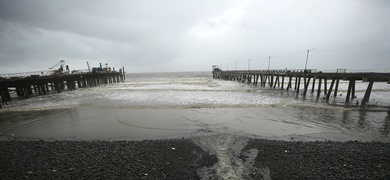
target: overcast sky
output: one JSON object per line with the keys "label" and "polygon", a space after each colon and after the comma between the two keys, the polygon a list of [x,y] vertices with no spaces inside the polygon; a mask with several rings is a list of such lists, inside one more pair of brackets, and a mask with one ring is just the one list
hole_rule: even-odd
{"label": "overcast sky", "polygon": [[0,0],[0,74],[9,73],[47,70],[63,59],[71,69],[87,69],[87,61],[93,66],[106,63],[117,68],[124,66],[127,72],[209,71],[214,64],[230,70],[240,69],[248,69],[248,62],[250,58],[250,69],[267,69],[269,56],[271,56],[271,69],[303,69],[305,65],[307,50],[316,48],[310,52],[307,67],[312,69],[329,70],[340,68],[359,70],[366,69],[390,69],[390,1],[386,0],[227,0],[143,0],[109,1],[85,0],[79,1],[65,0],[61,1],[51,0]]}

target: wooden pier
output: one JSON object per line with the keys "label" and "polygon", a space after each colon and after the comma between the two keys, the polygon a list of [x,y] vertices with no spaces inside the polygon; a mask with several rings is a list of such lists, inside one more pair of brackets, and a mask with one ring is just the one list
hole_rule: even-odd
{"label": "wooden pier", "polygon": [[[237,81],[244,83],[253,84],[257,86],[260,82],[260,86],[264,87],[268,86],[274,89],[278,88],[289,91],[293,87],[297,94],[301,93],[304,97],[309,90],[312,94],[317,90],[316,98],[320,98],[321,92],[323,91],[326,100],[329,100],[332,94],[336,97],[338,92],[339,82],[342,81],[349,81],[347,93],[345,101],[347,104],[350,100],[355,98],[355,87],[356,81],[368,82],[368,85],[360,105],[366,105],[369,100],[374,82],[386,82],[390,85],[390,73],[377,73],[373,72],[351,73],[346,73],[345,71],[331,72],[317,72],[314,70],[309,69],[295,70],[259,70],[237,71],[224,71],[213,65],[213,78],[218,79]],[[301,87],[301,82],[303,82],[303,88]],[[330,83],[328,88],[329,81]]]}
{"label": "wooden pier", "polygon": [[53,91],[60,92],[66,89],[71,91],[77,88],[83,88],[96,86],[100,84],[108,84],[115,83],[124,82],[125,78],[124,68],[118,72],[81,73],[71,74],[56,74],[48,76],[30,75],[32,76],[24,77],[0,78],[0,95],[1,99],[0,104],[0,109],[4,105],[8,104],[7,102],[12,100],[10,92],[15,91],[18,96],[27,98],[36,93],[40,95],[46,95],[49,91]]}

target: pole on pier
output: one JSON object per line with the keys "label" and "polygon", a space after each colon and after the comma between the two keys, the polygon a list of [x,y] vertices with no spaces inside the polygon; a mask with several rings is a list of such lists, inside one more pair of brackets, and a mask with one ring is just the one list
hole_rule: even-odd
{"label": "pole on pier", "polygon": [[310,50],[314,50],[314,48],[307,50],[307,54],[305,66],[305,71],[307,68],[307,64]]}
{"label": "pole on pier", "polygon": [[268,67],[268,72],[270,68],[270,60],[271,56],[269,56]]}

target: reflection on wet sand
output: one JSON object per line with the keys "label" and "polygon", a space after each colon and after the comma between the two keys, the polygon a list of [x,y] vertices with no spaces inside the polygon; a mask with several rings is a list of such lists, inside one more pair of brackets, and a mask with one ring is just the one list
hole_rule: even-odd
{"label": "reflection on wet sand", "polygon": [[388,137],[389,136],[390,128],[390,108],[389,111],[388,110],[387,115],[385,119],[383,124],[383,128],[381,129],[382,135],[384,135]]}
{"label": "reflection on wet sand", "polygon": [[358,125],[357,127],[361,129],[364,129],[365,127],[366,115],[366,111],[365,109],[361,109],[360,111],[359,109],[359,118]]}
{"label": "reflection on wet sand", "polygon": [[344,125],[350,123],[348,122],[349,118],[349,111],[345,110],[343,112],[342,118],[342,122]]}
{"label": "reflection on wet sand", "polygon": [[[356,118],[358,119],[356,127],[361,130],[364,130],[370,128],[369,126],[373,126],[373,122],[370,122],[371,120],[368,113],[381,113],[379,112],[371,112],[367,109],[366,108],[362,108],[357,110],[358,113],[356,113],[358,117]],[[383,126],[378,128],[380,133],[381,134],[387,137],[389,136],[390,132],[390,108],[387,112],[387,116],[384,118],[383,122],[379,122],[379,124],[383,124],[381,125]],[[347,127],[348,126],[352,125],[353,123],[354,116],[352,115],[357,111],[349,110],[343,110],[342,117],[342,124]]]}

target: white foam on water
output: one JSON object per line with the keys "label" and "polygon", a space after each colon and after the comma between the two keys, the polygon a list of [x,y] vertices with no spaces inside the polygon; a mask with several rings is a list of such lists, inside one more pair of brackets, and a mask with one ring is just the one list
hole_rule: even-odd
{"label": "white foam on water", "polygon": [[[253,167],[255,158],[257,157],[258,151],[257,149],[252,149],[247,152],[242,152],[242,150],[247,144],[249,139],[248,137],[240,136],[233,134],[215,134],[217,135],[203,136],[197,137],[192,139],[194,143],[207,152],[211,155],[216,155],[217,159],[218,159],[217,163],[210,167],[203,167],[197,170],[197,174],[203,179],[250,179],[250,175],[252,172]],[[270,172],[268,168],[264,167],[264,170],[260,170],[256,171],[262,173],[264,179],[270,179]],[[241,152],[247,156],[247,159],[243,160],[240,158]]]}

